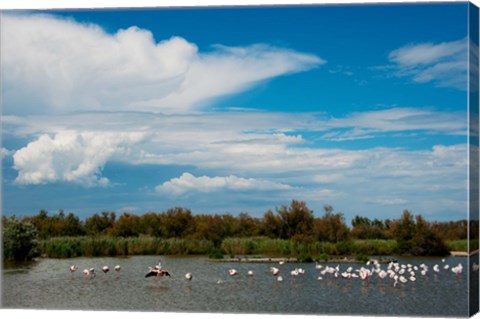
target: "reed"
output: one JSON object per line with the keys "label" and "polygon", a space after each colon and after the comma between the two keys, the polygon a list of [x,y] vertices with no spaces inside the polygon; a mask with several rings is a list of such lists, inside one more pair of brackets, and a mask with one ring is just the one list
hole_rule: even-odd
{"label": "reed", "polygon": [[[78,237],[53,237],[39,242],[39,250],[45,257],[56,258],[114,256],[145,255],[191,255],[195,254],[208,255],[216,248],[219,255],[223,254],[231,256],[262,255],[273,257],[294,257],[304,261],[319,260],[324,259],[329,256],[382,256],[393,255],[397,244],[396,240],[354,240],[342,241],[335,243],[314,241],[308,242],[283,239],[275,239],[264,237],[227,238],[222,241],[220,247],[216,247],[212,241],[203,239],[179,238],[166,239],[150,236],[128,237],[115,237],[107,236],[97,237],[82,236]],[[467,240],[447,241],[448,248],[452,251],[467,251]],[[471,250],[478,249],[478,240],[471,242]]]}
{"label": "reed", "polygon": [[57,237],[44,240],[40,242],[39,249],[43,255],[52,258],[66,258],[83,256],[88,257],[113,256],[144,255],[176,255],[207,254],[214,247],[212,242],[208,240],[182,239],[175,238],[165,239],[147,236],[137,237],[88,237]]}
{"label": "reed", "polygon": [[[466,238],[462,240],[454,240],[446,241],[447,247],[448,247],[450,251],[460,251],[467,252],[468,250],[468,242],[469,242]],[[473,251],[479,249],[479,241],[480,240],[476,239],[470,241],[470,247],[470,251]]]}

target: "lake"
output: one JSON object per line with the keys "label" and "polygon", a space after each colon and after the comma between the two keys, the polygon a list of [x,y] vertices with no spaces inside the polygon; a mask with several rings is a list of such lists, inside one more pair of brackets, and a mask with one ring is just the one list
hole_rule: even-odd
{"label": "lake", "polygon": [[[464,257],[448,257],[444,264],[440,258],[399,258],[397,262],[418,267],[422,263],[429,266],[428,274],[423,276],[416,270],[416,282],[399,283],[394,287],[390,278],[382,280],[375,274],[366,281],[358,279],[342,279],[326,274],[321,281],[317,279],[321,270],[316,269],[315,263],[254,263],[212,262],[205,257],[133,256],[128,258],[99,258],[41,259],[28,267],[3,270],[2,287],[2,307],[20,309],[107,310],[132,311],[255,313],[290,314],[412,316],[468,316],[468,259]],[[155,266],[160,258],[163,267],[171,272],[171,277],[144,277],[150,266]],[[341,273],[349,267],[359,268],[366,265],[342,263],[338,264],[320,263],[334,267],[339,266]],[[456,267],[460,262],[463,266],[463,273],[456,275],[451,271],[442,269],[445,264]],[[268,269],[272,266],[279,268],[284,282],[278,282]],[[82,274],[83,269],[94,267],[96,275],[93,279]],[[296,268],[303,268],[305,273],[291,279],[290,271]],[[231,278],[227,272],[234,267],[239,273]],[[100,269],[105,265],[110,266],[110,272],[103,274]],[[432,268],[436,263],[441,267],[440,273],[434,273]],[[68,268],[74,263],[79,269],[72,274]],[[188,272],[193,273],[193,280],[187,281],[184,276]],[[115,272],[112,267],[121,265],[121,271]],[[253,270],[253,276],[246,275],[249,270]],[[384,264],[380,267],[386,270],[388,265]]]}

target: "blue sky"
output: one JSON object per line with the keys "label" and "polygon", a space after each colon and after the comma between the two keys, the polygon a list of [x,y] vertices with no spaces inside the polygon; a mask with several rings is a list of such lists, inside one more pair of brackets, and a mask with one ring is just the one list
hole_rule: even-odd
{"label": "blue sky", "polygon": [[158,212],[177,206],[188,207],[195,213],[248,213],[255,217],[295,199],[304,200],[318,217],[326,203],[344,214],[347,220],[357,215],[383,219],[398,218],[404,208],[433,220],[467,219],[467,60],[468,54],[467,3],[437,4],[285,6],[244,8],[136,9],[2,12],[2,131],[3,215],[34,215],[41,209],[71,211],[83,218],[104,210],[135,213]]}

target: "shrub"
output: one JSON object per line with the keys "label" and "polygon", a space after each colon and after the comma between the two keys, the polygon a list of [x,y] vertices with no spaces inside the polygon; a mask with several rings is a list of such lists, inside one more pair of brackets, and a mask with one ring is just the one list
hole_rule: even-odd
{"label": "shrub", "polygon": [[38,231],[32,223],[19,220],[14,216],[2,219],[3,237],[3,255],[5,261],[28,261],[39,255],[38,246]]}
{"label": "shrub", "polygon": [[213,248],[209,253],[209,258],[214,259],[223,259],[223,253],[221,249],[217,248]]}

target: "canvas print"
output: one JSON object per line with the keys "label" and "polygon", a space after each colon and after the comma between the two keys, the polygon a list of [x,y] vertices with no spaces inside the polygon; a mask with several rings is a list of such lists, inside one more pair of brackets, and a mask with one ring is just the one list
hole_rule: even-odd
{"label": "canvas print", "polygon": [[478,8],[470,2],[400,3],[117,8],[100,9],[1,10],[1,62],[2,256],[1,309],[95,310],[164,312],[378,316],[469,317],[478,311],[479,174],[478,169]]}

